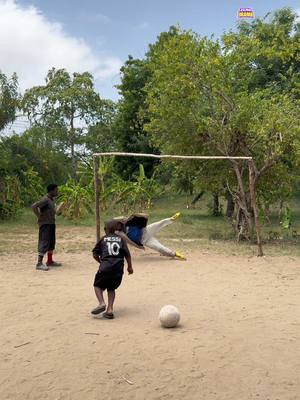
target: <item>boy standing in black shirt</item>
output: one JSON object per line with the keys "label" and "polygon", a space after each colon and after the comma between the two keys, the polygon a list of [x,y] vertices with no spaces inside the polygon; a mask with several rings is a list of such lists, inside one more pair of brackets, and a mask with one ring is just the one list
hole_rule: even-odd
{"label": "boy standing in black shirt", "polygon": [[[32,209],[37,217],[39,228],[38,253],[38,260],[36,265],[36,269],[44,271],[48,271],[50,267],[57,267],[61,266],[61,264],[53,260],[53,252],[55,248],[56,236],[56,225],[55,217],[60,214],[62,210],[66,205],[62,203],[57,209],[55,206],[54,200],[58,195],[58,186],[55,184],[50,184],[47,188],[47,195],[40,200],[36,202],[32,205]],[[47,263],[43,265],[43,257],[47,252]]]}
{"label": "boy standing in black shirt", "polygon": [[[96,315],[107,310],[103,315],[105,318],[114,319],[113,306],[115,298],[115,291],[120,285],[122,281],[124,266],[124,258],[126,258],[128,275],[133,273],[130,253],[125,240],[115,233],[117,222],[112,220],[105,224],[105,234],[96,245],[93,250],[93,256],[96,261],[100,263],[99,269],[95,276],[94,283],[94,288],[96,296],[100,304],[90,312],[95,315]],[[107,309],[104,301],[103,294],[103,290],[107,290],[108,298],[108,304]]]}

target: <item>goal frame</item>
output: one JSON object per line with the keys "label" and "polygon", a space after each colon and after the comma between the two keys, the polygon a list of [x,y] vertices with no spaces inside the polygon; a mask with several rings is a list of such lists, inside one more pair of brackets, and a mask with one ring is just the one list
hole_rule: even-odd
{"label": "goal frame", "polygon": [[247,160],[249,176],[249,186],[251,205],[254,215],[256,234],[257,242],[258,256],[263,256],[261,232],[256,196],[255,184],[254,183],[255,171],[252,157],[238,156],[202,156],[180,155],[170,155],[160,154],[160,155],[144,153],[116,152],[101,152],[93,154],[93,161],[95,196],[95,206],[96,228],[96,237],[97,243],[100,239],[100,226],[101,218],[100,195],[100,185],[101,181],[99,173],[99,169],[101,160],[101,157],[115,156],[128,157],[140,157],[147,158],[166,159],[197,160],[203,159],[208,160],[216,159],[219,160]]}

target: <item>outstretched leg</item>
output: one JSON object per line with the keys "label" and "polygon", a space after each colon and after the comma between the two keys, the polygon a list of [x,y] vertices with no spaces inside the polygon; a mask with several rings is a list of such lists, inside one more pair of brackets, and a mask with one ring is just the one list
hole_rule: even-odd
{"label": "outstretched leg", "polygon": [[160,243],[154,236],[159,230],[166,226],[170,224],[181,215],[179,212],[170,218],[165,219],[152,224],[143,229],[143,235],[141,240],[142,244],[160,253],[161,255],[174,258],[175,257],[182,260],[185,260],[185,257],[178,252],[170,249]]}
{"label": "outstretched leg", "polygon": [[163,245],[155,238],[152,237],[143,243],[146,247],[152,248],[151,249],[156,251],[160,253],[161,255],[169,257],[174,257],[176,256],[176,252],[170,249]]}
{"label": "outstretched leg", "polygon": [[145,227],[144,230],[144,235],[146,235],[148,237],[153,237],[164,227],[169,225],[177,219],[180,215],[179,211],[178,213],[174,214],[171,218],[167,218],[151,224]]}

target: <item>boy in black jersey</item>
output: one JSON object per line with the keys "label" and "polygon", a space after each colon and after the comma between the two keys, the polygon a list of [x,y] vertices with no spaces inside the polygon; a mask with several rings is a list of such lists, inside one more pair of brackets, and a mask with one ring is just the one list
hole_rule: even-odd
{"label": "boy in black jersey", "polygon": [[[113,220],[105,223],[105,234],[96,245],[93,250],[93,256],[96,261],[100,263],[99,269],[95,276],[94,285],[95,294],[100,304],[90,312],[95,315],[100,313],[106,311],[103,315],[106,318],[110,319],[114,318],[113,310],[113,306],[115,298],[115,291],[120,285],[122,281],[124,266],[124,258],[126,258],[128,275],[133,273],[131,260],[131,256],[126,243],[115,231],[117,226],[117,222]],[[108,304],[107,309],[104,301],[103,294],[103,290],[107,290],[108,298]]]}

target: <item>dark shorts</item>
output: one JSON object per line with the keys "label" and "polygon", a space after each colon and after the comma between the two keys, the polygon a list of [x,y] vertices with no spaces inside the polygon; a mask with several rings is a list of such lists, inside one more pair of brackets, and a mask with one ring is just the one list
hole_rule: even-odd
{"label": "dark shorts", "polygon": [[120,285],[122,281],[123,275],[118,273],[118,274],[110,272],[106,272],[98,271],[95,276],[94,283],[94,287],[98,287],[102,289],[102,290],[106,290],[107,289],[108,291],[117,289]]}
{"label": "dark shorts", "polygon": [[56,235],[55,230],[56,232],[56,225],[54,224],[45,224],[41,226],[40,225],[39,231],[38,248],[38,252],[40,255],[44,255],[47,251],[52,251],[55,249]]}

